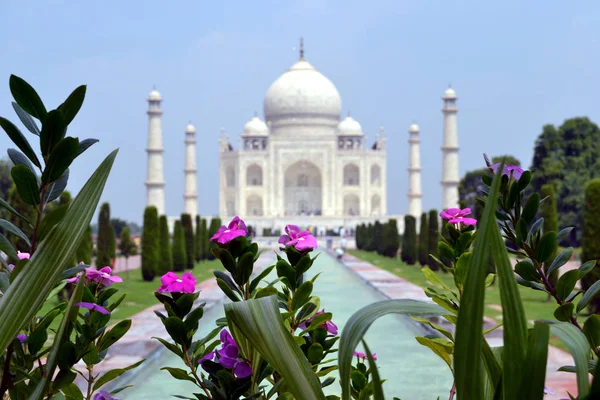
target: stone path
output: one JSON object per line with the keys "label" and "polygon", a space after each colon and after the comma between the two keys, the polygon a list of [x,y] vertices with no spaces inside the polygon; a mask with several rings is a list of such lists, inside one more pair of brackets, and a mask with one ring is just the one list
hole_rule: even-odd
{"label": "stone path", "polygon": [[[423,288],[407,281],[389,272],[346,253],[342,258],[341,262],[367,284],[373,287],[390,299],[412,299],[427,302],[433,301],[424,294]],[[571,373],[559,372],[558,368],[565,365],[574,365],[573,358],[566,352],[551,345],[549,349],[546,376],[546,386],[554,391],[554,394],[545,396],[547,400],[558,400],[564,398],[568,398],[567,391],[573,394],[577,394],[577,388],[575,375]],[[502,327],[485,336],[491,347],[502,346]],[[497,322],[489,318],[484,318],[484,325],[485,329],[495,326]]]}

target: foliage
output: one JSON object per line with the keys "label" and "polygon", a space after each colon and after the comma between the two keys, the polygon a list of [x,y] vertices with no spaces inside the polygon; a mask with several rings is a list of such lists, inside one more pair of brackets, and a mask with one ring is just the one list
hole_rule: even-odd
{"label": "foliage", "polygon": [[141,266],[142,276],[145,281],[152,281],[154,278],[159,268],[159,233],[158,212],[155,206],[147,206],[144,213],[143,230],[141,244]]}
{"label": "foliage", "polygon": [[80,244],[77,249],[76,254],[77,263],[82,262],[87,265],[90,265],[92,260],[92,253],[93,243],[92,230],[91,225],[89,225],[82,239]]}
{"label": "foliage", "polygon": [[379,221],[375,221],[373,231],[373,251],[375,251],[379,254],[383,254],[382,244],[383,230],[383,226]]}
{"label": "foliage", "polygon": [[216,248],[215,244],[209,241],[212,236],[216,233],[221,225],[221,220],[217,217],[212,217],[208,231],[208,235],[204,242],[205,242],[207,246],[206,257],[209,261],[215,259],[215,258],[212,252],[212,248]]}
{"label": "foliage", "polygon": [[201,221],[200,239],[201,251],[201,258],[203,259],[207,259],[208,257],[209,238],[208,237],[207,222],[205,218],[202,218]]}
{"label": "foliage", "polygon": [[163,215],[164,216],[160,216],[159,225],[159,260],[157,272],[160,276],[168,272],[173,270],[173,260],[171,244],[169,232],[168,225],[167,217]]}
{"label": "foliage", "polygon": [[[16,227],[30,238],[34,230],[33,229],[30,223],[36,220],[37,216],[37,213],[34,207],[26,203],[21,197],[18,192],[16,183],[15,185],[14,183],[9,191],[8,202],[13,208],[22,218],[12,213],[8,213],[8,217],[6,220]],[[7,235],[12,247],[18,251],[24,252],[28,252],[30,248],[28,244],[19,236],[15,235]],[[9,257],[10,262],[16,262],[15,258]]]}
{"label": "foliage", "polygon": [[172,253],[173,271],[182,271],[185,269],[186,261],[185,236],[181,221],[175,221],[173,237]]}
{"label": "foliage", "polygon": [[96,248],[97,246],[97,252],[96,265],[100,267],[112,265],[114,251],[111,247],[115,244],[113,239],[114,235],[114,231],[110,223],[110,207],[108,203],[103,203],[98,217],[98,232]]}
{"label": "foliage", "polygon": [[406,215],[405,217],[403,238],[401,254],[401,259],[405,262],[410,265],[414,265],[417,260],[417,249],[416,226],[416,219],[410,215]]}
{"label": "foliage", "polygon": [[396,219],[389,219],[388,222],[383,225],[382,244],[382,254],[387,257],[396,258],[400,245],[399,234]]}
{"label": "foliage", "polygon": [[422,213],[420,220],[419,240],[418,247],[418,259],[421,266],[424,266],[428,264],[429,246],[428,242],[429,236],[429,229],[427,217],[427,213]]}
{"label": "foliage", "polygon": [[[119,218],[111,218],[110,221],[111,226],[112,226],[116,236],[120,238],[121,232],[124,228],[129,226],[128,222]],[[131,227],[130,229],[130,235],[131,233]]]}
{"label": "foliage", "polygon": [[[540,203],[540,209],[539,213],[541,218],[544,220],[542,232],[545,234],[551,231],[558,232],[558,220],[556,198],[554,188],[551,184],[544,184],[541,188],[541,198],[546,199]],[[548,278],[552,285],[556,285],[558,280],[558,270],[555,270]],[[551,264],[548,261],[544,264],[544,268],[547,272]],[[551,259],[555,258],[556,254],[552,255]]]}
{"label": "foliage", "polygon": [[195,251],[195,244],[194,233],[191,216],[188,214],[181,214],[181,221],[184,232],[185,238],[186,260],[186,265],[187,269],[191,269],[194,267],[196,254]]}
{"label": "foliage", "polygon": [[[9,195],[10,190],[13,185],[12,176],[11,178],[10,172],[12,165],[9,160],[4,158],[0,158],[0,198],[7,199]],[[0,214],[4,217],[6,210],[1,210]]]}
{"label": "foliage", "polygon": [[438,244],[439,236],[439,218],[437,210],[430,210],[429,215],[428,221],[429,225],[428,232],[428,240],[429,252],[428,265],[431,270],[435,271],[440,269],[440,264],[433,259],[439,256]]}
{"label": "foliage", "polygon": [[195,251],[195,261],[198,262],[203,259],[202,258],[202,246],[201,219],[200,215],[196,215],[195,222],[195,233],[194,237],[195,241],[195,247],[194,245]]}
{"label": "foliage", "polygon": [[[600,263],[600,179],[595,179],[588,182],[585,192],[585,203],[583,225],[583,231],[581,261],[597,261],[596,265],[581,281],[583,290],[589,290],[600,278],[600,266],[597,264]],[[589,306],[591,311],[595,313],[600,313],[600,298],[595,295]]]}

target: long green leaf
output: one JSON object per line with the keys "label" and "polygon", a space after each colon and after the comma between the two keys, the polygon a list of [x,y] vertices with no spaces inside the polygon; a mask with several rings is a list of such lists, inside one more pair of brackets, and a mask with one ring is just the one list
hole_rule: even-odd
{"label": "long green leaf", "polygon": [[0,219],[0,228],[4,229],[7,232],[9,232],[21,238],[30,248],[31,244],[29,238],[17,227],[15,225],[8,221],[3,219]]}
{"label": "long green leaf", "polygon": [[541,399],[544,395],[544,388],[550,331],[548,324],[541,322],[536,322],[532,333],[529,339],[529,343],[527,351],[527,356],[521,387],[521,398],[528,399]]}
{"label": "long green leaf", "polygon": [[21,121],[26,128],[32,133],[38,136],[40,135],[40,131],[37,125],[31,116],[20,107],[17,103],[13,101],[12,104],[13,108]]}
{"label": "long green leaf", "polygon": [[75,252],[81,239],[87,230],[98,203],[118,150],[115,150],[106,158],[94,173],[71,204],[62,222],[54,228],[46,240],[42,241],[25,268],[21,272],[4,295],[0,301],[0,348],[4,348],[11,342],[22,326],[29,322],[36,314]]}
{"label": "long green leaf", "polygon": [[47,112],[45,107],[41,99],[33,87],[20,77],[11,74],[9,81],[10,90],[16,102],[25,111],[42,122]]}
{"label": "long green leaf", "polygon": [[18,217],[26,222],[31,226],[31,224],[29,220],[28,220],[18,212],[8,203],[3,199],[0,198],[0,207],[2,207],[6,209],[12,214]]}
{"label": "long green leaf", "polygon": [[435,304],[406,299],[396,299],[383,301],[368,305],[353,314],[345,325],[340,337],[338,356],[338,364],[342,389],[342,400],[349,400],[351,395],[350,377],[352,369],[352,360],[354,351],[369,328],[374,321],[383,316],[390,314],[401,314],[415,316],[437,316],[449,313],[441,307]]}
{"label": "long green leaf", "polygon": [[[69,326],[74,322],[77,317],[79,307],[74,305],[81,301],[85,279],[80,279],[71,296],[58,331],[54,339],[53,344],[46,362],[46,375],[53,378],[54,374],[59,350],[64,341],[69,339],[69,335],[70,331]],[[43,378],[39,382],[34,392],[30,397],[29,400],[38,400],[42,399],[45,393],[45,390],[49,382],[47,378]]]}
{"label": "long green leaf", "polygon": [[594,283],[594,284],[588,288],[577,305],[576,310],[577,314],[578,313],[584,309],[591,301],[597,294],[600,289],[600,280],[595,282]]}
{"label": "long green leaf", "polygon": [[36,155],[31,146],[27,140],[17,127],[8,120],[4,118],[0,117],[0,125],[10,138],[17,147],[39,168],[41,168],[41,165]]}
{"label": "long green leaf", "polygon": [[365,340],[361,340],[363,345],[368,359],[369,364],[369,368],[371,372],[372,376],[372,381],[374,393],[373,394],[374,400],[385,400],[382,384],[376,364],[371,352]]}
{"label": "long green leaf", "polygon": [[325,399],[320,383],[303,353],[296,343],[292,335],[284,325],[278,307],[276,296],[225,304],[225,314],[230,327],[236,327],[231,331],[238,342],[237,333],[241,332],[246,340],[254,347],[285,380],[288,390],[298,399],[308,400],[317,399]]}
{"label": "long green leaf", "polygon": [[574,326],[569,323],[551,323],[550,326],[551,333],[560,339],[566,346],[573,357],[575,362],[578,392],[578,398],[585,399],[590,390],[588,367],[588,363],[591,350],[585,335]]}

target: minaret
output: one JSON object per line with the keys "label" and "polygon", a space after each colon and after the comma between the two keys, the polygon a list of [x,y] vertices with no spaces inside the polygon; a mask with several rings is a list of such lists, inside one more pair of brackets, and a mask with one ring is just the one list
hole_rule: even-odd
{"label": "minaret", "polygon": [[165,184],[163,170],[163,154],[161,118],[162,112],[160,105],[162,100],[160,93],[155,89],[149,94],[148,101],[149,104],[147,113],[149,119],[147,156],[148,160],[147,179],[145,184],[147,189],[147,206],[156,206],[159,215],[165,215],[165,197],[164,190]]}
{"label": "minaret", "polygon": [[445,209],[453,207],[458,207],[459,203],[458,189],[459,179],[459,170],[457,124],[457,111],[456,102],[457,98],[454,90],[449,87],[444,93],[443,99],[444,103],[444,107],[442,110],[444,118],[443,137],[443,144],[441,148],[443,156],[442,169],[442,208]]}
{"label": "minaret", "polygon": [[413,216],[417,219],[421,216],[422,210],[421,174],[420,159],[420,130],[418,124],[412,124],[409,129],[409,166],[408,170],[409,176],[409,189],[408,193],[409,207],[409,215]]}
{"label": "minaret", "polygon": [[196,157],[196,141],[195,137],[196,131],[195,127],[190,122],[185,131],[185,167],[184,171],[185,175],[184,206],[184,212],[190,215],[194,218],[198,213],[197,208],[197,201],[198,197],[197,190],[197,180]]}

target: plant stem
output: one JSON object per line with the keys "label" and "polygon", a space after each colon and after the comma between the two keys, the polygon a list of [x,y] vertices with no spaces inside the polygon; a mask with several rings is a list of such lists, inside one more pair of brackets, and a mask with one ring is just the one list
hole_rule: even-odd
{"label": "plant stem", "polygon": [[196,370],[192,364],[191,360],[189,358],[188,352],[186,348],[183,346],[182,348],[184,357],[184,361],[186,365],[187,365],[198,384],[203,390],[208,398],[211,399],[213,398],[211,394],[208,390],[203,380],[197,375]]}
{"label": "plant stem", "polygon": [[12,387],[12,377],[10,377],[10,362],[12,357],[13,351],[13,344],[11,343],[7,348],[5,361],[2,374],[2,380],[0,384],[0,399],[3,399],[6,391]]}
{"label": "plant stem", "polygon": [[89,400],[91,400],[92,394],[92,385],[94,381],[93,372],[92,374],[93,366],[87,366],[88,372],[88,378],[87,380],[88,384],[87,395],[86,399]]}
{"label": "plant stem", "polygon": [[449,396],[449,400],[453,400],[456,392],[456,384],[457,383],[453,382],[452,388],[451,388]]}
{"label": "plant stem", "polygon": [[35,252],[37,245],[37,231],[41,222],[43,214],[46,195],[46,188],[43,184],[40,189],[40,203],[38,207],[38,213],[33,231],[33,235],[31,245],[31,255]]}

